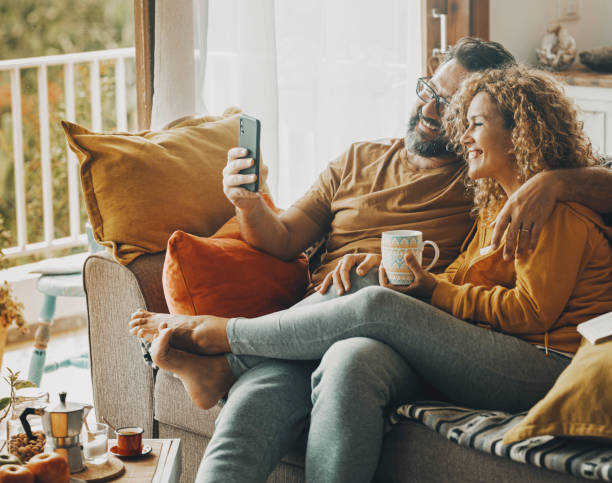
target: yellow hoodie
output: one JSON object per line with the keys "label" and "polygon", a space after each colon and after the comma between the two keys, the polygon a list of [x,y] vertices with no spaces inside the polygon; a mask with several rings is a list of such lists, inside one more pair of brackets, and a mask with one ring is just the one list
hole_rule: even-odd
{"label": "yellow hoodie", "polygon": [[529,342],[564,351],[575,352],[580,342],[580,336],[576,329],[577,324],[612,310],[612,252],[609,241],[612,237],[612,229],[604,224],[600,216],[584,206],[574,203],[558,203],[551,218],[543,228],[536,249],[528,256],[508,262],[502,259],[503,246],[494,251],[490,250],[491,228],[480,220],[476,233],[466,250],[441,274],[437,276],[439,282],[433,294],[432,304],[462,319],[478,323],[502,332],[514,335]]}

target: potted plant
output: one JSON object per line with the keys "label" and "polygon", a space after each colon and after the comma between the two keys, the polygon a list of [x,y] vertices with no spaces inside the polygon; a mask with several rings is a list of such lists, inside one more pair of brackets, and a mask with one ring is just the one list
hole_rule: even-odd
{"label": "potted plant", "polygon": [[[23,331],[27,331],[25,324],[25,320],[23,316],[23,304],[15,300],[8,282],[5,280],[0,286],[0,368],[1,366],[6,343],[6,332],[8,327],[13,323]],[[7,262],[1,249],[8,244],[10,239],[10,233],[4,227],[4,220],[0,215],[0,269],[6,268]]]}

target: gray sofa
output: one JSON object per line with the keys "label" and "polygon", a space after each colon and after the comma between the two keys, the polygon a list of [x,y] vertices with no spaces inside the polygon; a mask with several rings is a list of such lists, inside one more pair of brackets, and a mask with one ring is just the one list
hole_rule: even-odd
{"label": "gray sofa", "polygon": [[[119,264],[106,252],[89,256],[84,267],[84,282],[87,300],[94,401],[98,417],[103,416],[114,426],[140,425],[145,429],[145,437],[180,438],[182,450],[182,482],[193,482],[203,453],[213,433],[219,407],[204,412],[192,404],[178,379],[163,371],[155,372],[143,362],[138,342],[128,331],[129,315],[140,307],[157,312],[167,312],[161,281],[164,253],[142,256],[126,267]],[[575,477],[516,462],[459,446],[419,423],[406,421],[395,425],[386,437],[375,481],[380,482],[545,482],[566,483],[580,481]],[[277,467],[268,481],[276,483],[302,482],[304,478],[303,466],[304,442],[295,446]]]}

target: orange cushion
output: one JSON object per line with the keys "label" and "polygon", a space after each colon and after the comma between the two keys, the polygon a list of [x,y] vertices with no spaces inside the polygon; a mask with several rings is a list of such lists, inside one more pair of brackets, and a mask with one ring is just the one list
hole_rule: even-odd
{"label": "orange cushion", "polygon": [[175,230],[168,242],[163,274],[163,288],[170,314],[211,315],[230,317],[255,317],[290,307],[303,298],[308,282],[308,262],[304,254],[292,261],[285,262],[252,247],[242,239],[236,217],[232,217],[213,237],[199,237]]}

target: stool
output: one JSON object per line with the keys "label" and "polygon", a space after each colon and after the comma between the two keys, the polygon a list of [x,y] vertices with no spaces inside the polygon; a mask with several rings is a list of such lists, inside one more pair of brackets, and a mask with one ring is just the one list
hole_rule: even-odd
{"label": "stool", "polygon": [[[82,268],[68,267],[65,273],[53,274],[44,274],[37,280],[37,290],[45,295],[39,318],[39,322],[35,334],[34,347],[29,366],[28,379],[39,387],[43,373],[51,372],[63,367],[73,366],[89,370],[89,354],[86,352],[76,357],[47,365],[45,365],[46,351],[50,338],[50,331],[56,307],[56,300],[57,296],[72,297],[85,297],[82,278]],[[95,242],[91,226],[87,223],[86,228],[88,237],[89,253],[94,253],[105,248]]]}

